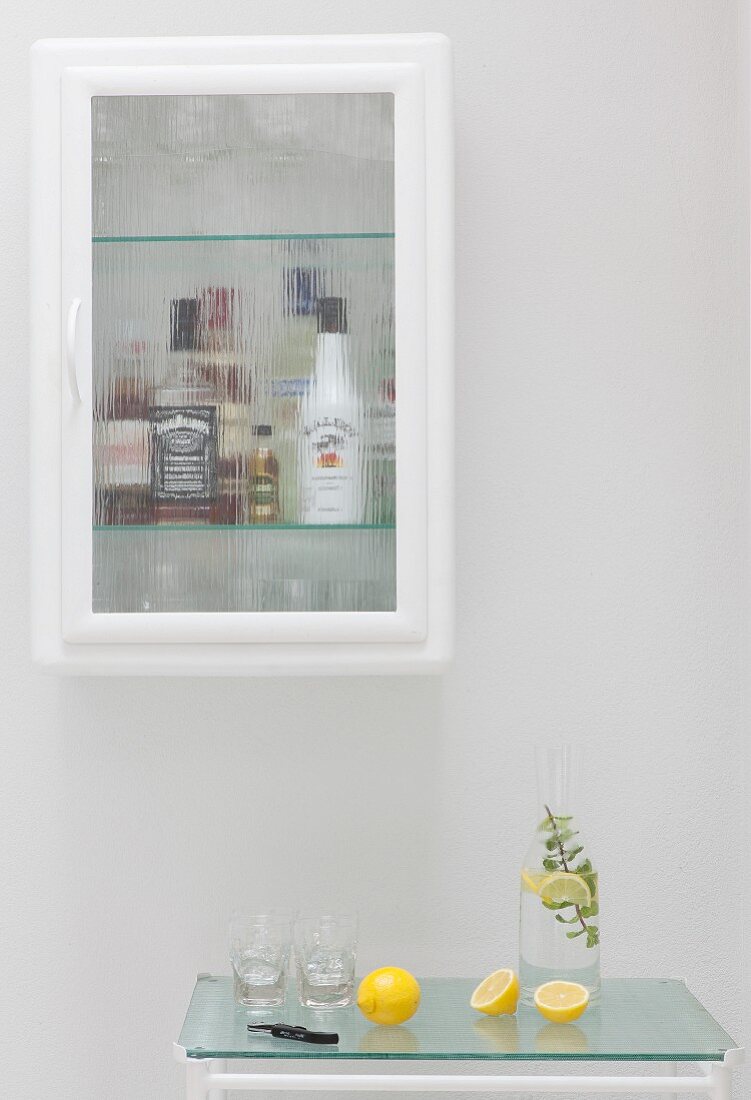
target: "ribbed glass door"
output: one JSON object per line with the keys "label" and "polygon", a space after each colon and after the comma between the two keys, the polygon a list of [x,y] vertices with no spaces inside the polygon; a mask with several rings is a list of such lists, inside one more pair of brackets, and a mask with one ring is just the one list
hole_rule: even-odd
{"label": "ribbed glass door", "polygon": [[394,336],[394,96],[377,93],[164,96],[97,96],[92,100],[93,306],[93,610],[97,613],[394,611],[396,606],[396,382]]}

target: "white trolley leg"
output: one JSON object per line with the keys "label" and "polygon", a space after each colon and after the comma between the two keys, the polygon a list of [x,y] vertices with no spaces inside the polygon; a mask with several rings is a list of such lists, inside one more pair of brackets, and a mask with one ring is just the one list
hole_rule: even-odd
{"label": "white trolley leg", "polygon": [[209,1060],[200,1060],[186,1059],[186,1100],[206,1100],[208,1092]]}
{"label": "white trolley leg", "polygon": [[731,1070],[726,1064],[716,1064],[711,1067],[710,1082],[711,1089],[710,1094],[713,1100],[731,1100],[732,1086],[732,1075]]}
{"label": "white trolley leg", "polygon": [[[668,1063],[665,1069],[666,1076],[674,1078],[678,1076],[679,1072],[679,1067],[677,1063]],[[676,1093],[668,1095],[667,1100],[678,1100],[678,1094]]]}
{"label": "white trolley leg", "polygon": [[[226,1060],[217,1059],[210,1062],[210,1072],[212,1075],[216,1073],[225,1073],[227,1068]],[[212,1087],[208,1093],[209,1100],[224,1100],[227,1096],[227,1091],[221,1087]]]}

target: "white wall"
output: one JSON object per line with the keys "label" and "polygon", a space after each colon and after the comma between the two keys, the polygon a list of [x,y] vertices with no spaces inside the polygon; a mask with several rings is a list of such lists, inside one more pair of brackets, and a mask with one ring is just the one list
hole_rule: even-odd
{"label": "white wall", "polygon": [[[730,0],[472,0],[285,0],[41,1],[6,5],[0,49],[3,391],[2,470],[3,744],[0,771],[0,941],[7,956],[0,969],[4,1087],[17,1100],[154,1100],[181,1095],[171,1051],[196,970],[226,970],[223,924],[235,902],[357,905],[362,915],[362,967],[394,961],[419,973],[481,975],[516,958],[517,869],[532,825],[532,741],[561,734],[578,735],[589,752],[587,822],[601,859],[605,912],[604,966],[610,975],[684,975],[731,1031],[741,1035],[739,878],[746,849],[741,780],[746,394],[744,151],[737,111],[738,11]],[[455,41],[458,154],[458,645],[454,669],[445,678],[311,682],[56,681],[35,673],[28,660],[26,506],[27,48],[37,36],[403,31],[443,30]],[[37,1085],[37,1072],[55,1067],[56,1086]]]}

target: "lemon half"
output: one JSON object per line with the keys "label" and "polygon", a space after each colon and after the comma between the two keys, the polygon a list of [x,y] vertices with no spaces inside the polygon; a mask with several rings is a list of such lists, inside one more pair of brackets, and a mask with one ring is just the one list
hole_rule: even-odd
{"label": "lemon half", "polygon": [[515,1013],[519,997],[520,988],[517,975],[511,969],[502,969],[494,972],[482,981],[472,995],[470,1003],[471,1007],[489,1016],[496,1016]]}
{"label": "lemon half", "polygon": [[558,1023],[567,1023],[577,1019],[582,1015],[588,1006],[590,997],[589,992],[585,987],[577,983],[557,980],[542,984],[536,991],[534,997],[535,1005],[540,1013],[548,1020]]}

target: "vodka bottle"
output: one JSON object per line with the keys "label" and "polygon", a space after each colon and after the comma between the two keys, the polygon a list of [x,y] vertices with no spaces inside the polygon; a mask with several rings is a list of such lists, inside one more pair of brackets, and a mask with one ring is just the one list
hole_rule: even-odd
{"label": "vodka bottle", "polygon": [[304,524],[348,525],[362,522],[363,497],[361,447],[361,412],[353,381],[350,362],[345,300],[337,297],[326,297],[318,300],[318,329],[314,375],[311,386],[303,401],[300,466],[301,470],[301,517]]}

